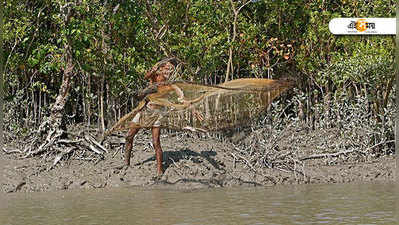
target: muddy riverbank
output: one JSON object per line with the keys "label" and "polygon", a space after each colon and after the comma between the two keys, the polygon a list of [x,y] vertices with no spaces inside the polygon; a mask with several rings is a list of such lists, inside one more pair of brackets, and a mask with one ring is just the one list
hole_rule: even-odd
{"label": "muddy riverbank", "polygon": [[108,151],[102,159],[77,159],[73,154],[60,160],[57,165],[53,167],[54,157],[44,156],[29,158],[21,158],[22,154],[0,151],[0,192],[26,192],[49,191],[68,189],[87,189],[138,186],[152,188],[192,189],[213,187],[258,186],[284,185],[310,183],[335,183],[385,181],[394,181],[395,160],[393,154],[373,154],[369,151],[344,151],[334,152],[315,150],[310,142],[305,140],[301,150],[293,149],[290,145],[299,145],[289,140],[276,142],[275,147],[271,150],[262,145],[262,141],[250,139],[253,135],[239,137],[235,136],[225,141],[204,135],[189,135],[182,133],[168,133],[162,135],[164,166],[165,172],[161,179],[155,179],[156,171],[156,163],[148,132],[140,132],[135,141],[131,168],[123,167],[123,137],[113,136],[107,145]]}

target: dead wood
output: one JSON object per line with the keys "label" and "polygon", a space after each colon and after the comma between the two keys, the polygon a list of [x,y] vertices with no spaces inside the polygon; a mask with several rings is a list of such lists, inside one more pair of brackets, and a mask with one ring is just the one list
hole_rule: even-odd
{"label": "dead wood", "polygon": [[18,153],[22,153],[20,150],[16,149],[7,149],[3,147],[2,149],[4,153],[5,152],[7,154]]}
{"label": "dead wood", "polygon": [[316,154],[300,158],[300,159],[298,160],[303,161],[311,159],[330,158],[328,157],[339,157],[340,155],[352,153],[357,152],[357,153],[361,153],[360,151],[354,150],[345,150],[347,151],[342,151],[334,153],[324,154]]}
{"label": "dead wood", "polygon": [[107,153],[108,153],[108,150],[98,142],[92,137],[87,134],[84,136],[85,138],[88,142],[93,144],[98,147],[103,151]]}

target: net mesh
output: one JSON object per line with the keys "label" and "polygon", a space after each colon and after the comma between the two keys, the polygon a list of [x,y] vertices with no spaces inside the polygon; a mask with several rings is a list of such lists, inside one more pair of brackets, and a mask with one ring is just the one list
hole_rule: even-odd
{"label": "net mesh", "polygon": [[107,135],[113,132],[127,129],[131,127],[144,128],[148,128],[156,126],[180,130],[185,129],[195,131],[201,131],[205,132],[219,130],[239,126],[246,123],[255,118],[277,97],[282,93],[293,86],[292,82],[277,80],[248,78],[233,80],[216,86],[210,85],[204,85],[187,82],[171,82],[160,84],[155,93],[148,94],[143,101],[141,101],[137,107],[123,117],[106,133]]}

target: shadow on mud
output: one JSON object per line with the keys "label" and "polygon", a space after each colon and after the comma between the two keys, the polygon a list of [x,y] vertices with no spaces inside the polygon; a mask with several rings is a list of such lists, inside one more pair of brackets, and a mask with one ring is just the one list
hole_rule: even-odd
{"label": "shadow on mud", "polygon": [[[159,177],[154,177],[152,185],[165,185],[192,184],[198,184],[203,185],[209,187],[222,187],[227,185],[225,184],[236,184],[254,186],[260,186],[261,184],[256,182],[243,180],[240,178],[231,177],[226,169],[225,170],[226,165],[222,162],[215,159],[217,152],[213,151],[203,151],[199,152],[193,151],[187,148],[176,151],[163,151],[163,167],[165,171],[172,165],[176,165],[178,163],[183,160],[188,160],[200,166],[206,166],[206,161],[211,164],[213,168],[219,171],[220,176],[209,178],[198,179],[188,178],[181,178],[176,180],[172,182],[167,179],[163,179]],[[153,156],[134,165],[137,166],[156,160],[154,155]]]}
{"label": "shadow on mud", "polygon": [[[203,159],[209,162],[215,169],[220,170],[224,170],[224,163],[216,160],[213,158],[218,154],[214,151],[201,151],[200,153],[193,151],[189,149],[180,149],[182,150],[174,151],[164,151],[163,154],[163,166],[164,170],[168,169],[170,165],[177,163],[182,160],[190,160],[195,163],[199,164],[203,163]],[[141,162],[135,164],[135,166],[142,165],[146,163],[151,161],[155,161],[155,156],[153,156]]]}

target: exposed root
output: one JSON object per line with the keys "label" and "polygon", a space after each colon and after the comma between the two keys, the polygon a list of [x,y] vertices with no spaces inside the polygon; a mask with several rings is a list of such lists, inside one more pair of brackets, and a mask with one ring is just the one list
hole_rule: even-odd
{"label": "exposed root", "polygon": [[14,152],[23,154],[22,158],[32,157],[38,155],[43,155],[48,158],[53,156],[53,164],[47,169],[51,169],[54,167],[60,162],[62,158],[71,157],[78,159],[85,160],[100,160],[104,158],[104,153],[108,153],[108,149],[101,144],[89,133],[82,132],[73,135],[74,137],[73,139],[69,139],[64,137],[66,132],[60,129],[54,130],[49,131],[45,139],[42,143],[39,142],[40,138],[39,134],[32,139],[32,140],[28,142],[27,147],[22,151],[3,151],[10,153]]}

